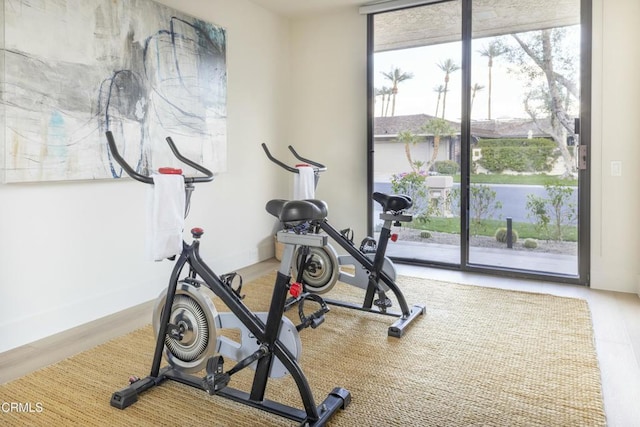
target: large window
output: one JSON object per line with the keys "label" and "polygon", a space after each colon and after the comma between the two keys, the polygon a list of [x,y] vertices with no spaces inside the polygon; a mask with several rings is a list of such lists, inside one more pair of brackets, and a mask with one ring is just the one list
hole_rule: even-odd
{"label": "large window", "polygon": [[[413,222],[400,230],[400,241],[388,248],[391,257],[416,263],[452,265],[466,269],[507,270],[529,276],[552,276],[566,281],[586,283],[588,276],[588,209],[587,204],[588,170],[579,168],[580,146],[588,145],[588,119],[580,115],[588,110],[588,78],[590,18],[590,2],[578,0],[537,1],[527,0],[451,0],[371,14],[370,19],[371,150],[372,156],[370,175],[372,190],[408,194],[414,199]],[[376,229],[379,213],[372,204],[372,228]],[[580,136],[575,124],[583,123]]]}

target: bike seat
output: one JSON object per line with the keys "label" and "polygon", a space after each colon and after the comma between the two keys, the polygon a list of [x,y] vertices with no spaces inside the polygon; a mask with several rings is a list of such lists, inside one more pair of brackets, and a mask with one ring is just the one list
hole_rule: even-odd
{"label": "bike seat", "polygon": [[309,202],[315,205],[319,208],[322,213],[324,219],[328,214],[328,207],[327,203],[322,200],[316,199],[305,199],[305,201]]}
{"label": "bike seat", "polygon": [[372,198],[382,206],[383,212],[399,212],[409,208],[413,205],[412,200],[409,196],[403,195],[394,195],[386,194],[378,192],[373,192]]}
{"label": "bike seat", "polygon": [[322,220],[327,216],[318,205],[309,200],[292,200],[274,199],[267,202],[266,207],[267,212],[278,218],[284,223],[289,223]]}

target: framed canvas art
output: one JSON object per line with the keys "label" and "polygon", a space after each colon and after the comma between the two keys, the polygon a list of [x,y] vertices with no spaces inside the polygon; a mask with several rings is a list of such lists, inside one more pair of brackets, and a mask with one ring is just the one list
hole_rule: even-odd
{"label": "framed canvas art", "polygon": [[163,166],[177,166],[164,139],[170,135],[183,154],[217,173],[226,170],[226,109],[227,87],[226,54],[226,29],[182,13],[150,0],[60,0],[54,1],[2,0],[4,34],[1,70],[3,122],[1,134],[4,182],[24,182],[121,178],[124,174],[110,155],[104,134],[108,130],[112,131],[122,154],[143,174]]}

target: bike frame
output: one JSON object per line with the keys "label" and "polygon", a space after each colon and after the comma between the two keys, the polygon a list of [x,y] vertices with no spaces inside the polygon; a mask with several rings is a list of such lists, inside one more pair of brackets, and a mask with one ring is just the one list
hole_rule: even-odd
{"label": "bike frame", "polygon": [[[369,271],[369,282],[362,307],[356,304],[324,298],[327,304],[366,311],[401,318],[389,327],[388,334],[398,338],[402,336],[405,328],[418,316],[426,312],[424,305],[414,305],[410,309],[403,294],[393,279],[382,270],[388,241],[391,235],[391,218],[395,217],[396,222],[400,217],[389,214],[382,214],[386,219],[383,225],[373,261],[354,246],[352,242],[325,220],[317,222],[313,224],[323,231],[354,258],[362,267]],[[380,289],[377,284],[380,279],[394,294],[400,306],[401,313],[382,311],[372,308],[376,290]]]}
{"label": "bike frame", "polygon": [[[183,252],[177,260],[172,272],[169,284],[165,307],[172,307],[182,269],[188,264],[190,270],[189,274],[194,273],[202,279],[204,285],[217,295],[222,301],[262,344],[266,344],[272,351],[259,359],[250,394],[228,387],[221,390],[217,394],[245,404],[295,420],[321,420],[320,415],[307,380],[295,359],[286,347],[277,339],[289,287],[290,277],[280,270],[289,270],[285,265],[290,263],[293,256],[292,248],[287,260],[283,257],[283,265],[278,272],[266,324],[261,321],[239,298],[228,285],[223,282],[199,256],[199,240],[195,239],[192,244],[183,243]],[[264,399],[266,387],[273,356],[277,357],[291,374],[298,388],[305,409],[304,413],[276,402]],[[160,371],[164,341],[163,337],[167,335],[171,310],[164,310],[159,331],[150,376],[156,380],[138,392],[141,392],[158,382],[170,379],[204,390],[201,378],[182,373],[171,368]],[[344,401],[339,397],[330,395],[327,401],[322,403],[328,407],[342,406]]]}
{"label": "bike frame", "polygon": [[[309,384],[300,366],[293,355],[278,338],[290,285],[290,272],[296,241],[306,241],[304,236],[290,238],[293,243],[285,244],[285,252],[276,279],[266,323],[261,320],[242,302],[241,297],[212,270],[201,257],[199,252],[200,238],[204,232],[200,229],[192,229],[193,243],[183,242],[183,249],[176,261],[170,277],[158,331],[150,375],[146,378],[133,380],[129,386],[114,393],[111,399],[111,405],[123,410],[137,401],[139,394],[161,384],[167,380],[173,380],[212,393],[201,377],[191,375],[169,366],[161,368],[166,336],[179,337],[180,331],[176,326],[170,324],[171,312],[184,266],[189,266],[188,278],[199,286],[205,286],[215,294],[253,335],[260,344],[260,350],[252,355],[248,364],[238,360],[234,373],[258,361],[250,393],[226,386],[218,390],[214,394],[311,426],[324,426],[338,409],[345,408],[350,402],[350,392],[337,386],[327,396],[320,406],[316,406]],[[304,410],[285,405],[264,398],[269,375],[275,357],[292,376],[300,394]],[[205,177],[185,177],[187,204],[187,212],[193,183],[211,181],[214,175],[205,168],[183,157],[170,139],[166,139],[178,159],[204,173]],[[132,178],[145,183],[153,184],[153,178],[138,173],[120,156],[111,132],[106,133],[111,154]],[[322,244],[326,244],[326,237],[317,236]]]}
{"label": "bike frame", "polygon": [[[388,242],[391,236],[391,224],[399,222],[411,221],[412,217],[401,213],[382,213],[380,217],[384,222],[376,249],[373,261],[362,252],[354,246],[353,242],[330,224],[326,219],[310,222],[313,228],[322,230],[353,257],[356,262],[369,272],[369,281],[362,306],[355,304],[327,298],[323,298],[327,304],[401,318],[388,328],[388,335],[400,338],[404,333],[405,328],[418,316],[426,313],[425,305],[419,304],[409,307],[401,291],[392,278],[383,271],[386,250]],[[390,312],[386,310],[377,310],[372,308],[376,291],[381,291],[379,281],[383,282],[394,294],[400,306],[401,313]],[[326,166],[320,163],[300,156],[290,144],[289,149],[295,158],[313,166],[316,178],[315,183],[317,185],[319,173],[327,170]],[[268,159],[290,172],[299,173],[297,169],[289,166],[272,156],[267,146],[263,142],[262,147]],[[297,280],[303,282],[303,267],[298,273]]]}

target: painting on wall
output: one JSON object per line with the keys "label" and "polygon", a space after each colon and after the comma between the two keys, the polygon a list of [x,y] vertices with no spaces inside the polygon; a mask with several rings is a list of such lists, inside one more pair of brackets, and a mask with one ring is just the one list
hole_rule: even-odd
{"label": "painting on wall", "polygon": [[226,58],[226,32],[224,28],[187,15],[150,0],[59,0],[55,1],[2,0],[4,32],[1,85],[3,173],[5,182],[51,181],[120,178],[124,173],[111,157],[105,137],[106,130],[112,131],[121,152],[130,164],[143,174],[164,166],[181,166],[172,155],[165,140],[170,135],[183,154],[217,173],[226,170],[226,109],[227,87]]}

